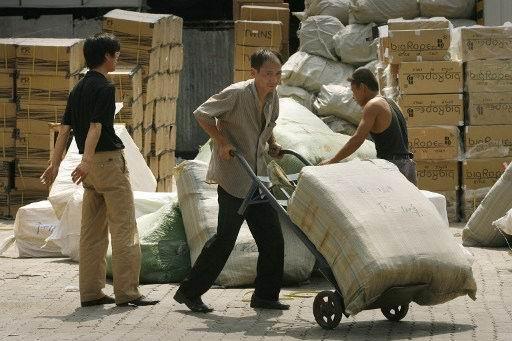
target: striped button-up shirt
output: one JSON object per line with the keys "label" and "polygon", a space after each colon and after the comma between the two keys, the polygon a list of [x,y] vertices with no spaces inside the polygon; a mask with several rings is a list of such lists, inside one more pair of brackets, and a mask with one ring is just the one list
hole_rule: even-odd
{"label": "striped button-up shirt", "polygon": [[[262,110],[259,110],[259,99],[253,79],[237,83],[226,88],[221,92],[211,97],[194,111],[195,117],[205,119],[210,125],[217,125],[223,135],[245,158],[257,175],[267,176],[266,155],[266,144],[272,134],[279,112],[279,98],[275,90],[266,97]],[[244,198],[247,194],[253,181],[237,159],[223,160],[218,156],[218,145],[214,143],[206,181],[210,183],[217,183],[228,193],[239,198]]]}

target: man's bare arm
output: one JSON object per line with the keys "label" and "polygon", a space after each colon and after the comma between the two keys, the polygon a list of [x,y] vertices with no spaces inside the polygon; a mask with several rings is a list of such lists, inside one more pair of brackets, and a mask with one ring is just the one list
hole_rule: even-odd
{"label": "man's bare arm", "polygon": [[81,162],[72,173],[72,179],[74,183],[80,184],[86,177],[89,172],[91,162],[96,149],[97,144],[101,135],[101,131],[102,125],[101,123],[94,122],[90,124],[88,132],[85,143],[84,153]]}
{"label": "man's bare arm", "polygon": [[58,171],[67,142],[68,141],[71,129],[71,126],[67,125],[60,125],[59,132],[55,146],[50,164],[40,178],[41,182],[49,186],[53,183],[58,173]]}
{"label": "man's bare arm", "polygon": [[217,126],[210,124],[208,120],[207,120],[198,116],[196,118],[198,123],[201,127],[219,147],[219,152],[221,159],[226,160],[231,159],[230,151],[235,149],[229,142],[222,134],[219,130]]}

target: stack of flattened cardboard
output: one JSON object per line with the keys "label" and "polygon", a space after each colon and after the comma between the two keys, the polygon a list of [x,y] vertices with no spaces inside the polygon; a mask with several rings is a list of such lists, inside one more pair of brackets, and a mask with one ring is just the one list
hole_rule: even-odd
{"label": "stack of flattened cardboard", "polygon": [[158,191],[171,191],[172,169],[175,164],[176,124],[176,102],[179,92],[179,74],[183,66],[183,49],[182,40],[183,20],[177,16],[166,14],[154,14],[134,12],[122,10],[112,10],[104,16],[103,30],[117,36],[121,44],[120,64],[138,65],[142,70],[142,90],[143,116],[141,121],[138,114],[133,114],[137,119],[137,123],[130,132],[134,140],[149,164],[157,159],[158,166],[151,169],[162,169],[162,172],[154,172],[158,182]]}
{"label": "stack of flattened cardboard", "polygon": [[459,127],[464,124],[463,89],[463,74],[461,62],[450,60],[449,48],[451,40],[451,31],[449,21],[443,18],[409,20],[395,19],[388,21],[389,33],[387,50],[385,55],[398,72],[399,97],[398,103],[407,121],[410,147],[417,165],[418,188],[443,194],[447,198],[449,221],[458,221],[459,217],[457,201],[460,184],[460,160],[462,153],[462,146]]}
{"label": "stack of flattened cardboard", "polygon": [[458,55],[465,64],[465,90],[466,122],[464,143],[466,159],[463,163],[462,170],[463,193],[461,203],[463,217],[466,221],[471,216],[490,189],[499,178],[505,169],[504,164],[512,162],[512,26],[500,26],[498,27],[465,27],[460,29],[460,38],[458,42]]}
{"label": "stack of flattened cardboard", "polygon": [[47,166],[50,155],[50,131],[49,126],[60,121],[65,109],[69,93],[78,80],[80,71],[84,67],[83,46],[83,40],[79,39],[27,38],[16,39],[16,87],[18,106],[16,117],[16,172],[15,185],[20,205],[30,203],[25,199],[30,198],[39,200],[48,196],[48,188],[40,182],[39,178]]}

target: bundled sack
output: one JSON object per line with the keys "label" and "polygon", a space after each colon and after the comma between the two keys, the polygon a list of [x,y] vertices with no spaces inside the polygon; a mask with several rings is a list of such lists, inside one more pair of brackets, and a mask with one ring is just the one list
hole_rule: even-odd
{"label": "bundled sack", "polygon": [[305,17],[320,15],[326,15],[331,16],[336,18],[345,25],[347,25],[349,21],[349,14],[350,0],[305,0]]}
{"label": "bundled sack", "polygon": [[418,0],[351,0],[350,7],[350,23],[369,24],[369,23],[386,24],[388,19],[399,18],[401,17],[405,19],[412,19],[419,16],[419,7],[417,1]]}
{"label": "bundled sack", "polygon": [[[300,154],[306,159],[313,164],[317,164],[321,161],[334,156],[349,140],[350,136],[335,133],[317,116],[299,104],[289,98],[280,99],[280,113],[273,132],[277,142],[284,148],[294,150]],[[288,174],[298,173],[304,164],[295,157],[290,155],[286,155],[276,161],[284,170]],[[370,141],[365,141],[361,147],[346,160],[350,160],[356,158],[363,159],[376,158],[375,144]]]}
{"label": "bundled sack", "polygon": [[372,23],[367,25],[361,24],[352,24],[347,26],[334,35],[333,39],[336,53],[337,55],[343,63],[358,65],[363,65],[378,58],[377,52],[378,50],[378,29],[376,24]]}
{"label": "bundled sack", "polygon": [[437,17],[456,18],[460,18],[465,19],[473,17],[475,6],[475,0],[419,0],[420,12],[421,17]]}
{"label": "bundled sack", "polygon": [[313,105],[316,113],[322,116],[326,116],[333,115],[349,122],[355,125],[358,125],[362,117],[362,108],[357,104],[353,98],[353,94],[349,84],[348,83],[344,85],[323,85]]}
{"label": "bundled sack", "polygon": [[[164,205],[155,212],[144,215],[137,219],[137,225],[142,256],[141,259],[140,282],[149,284],[158,283],[174,283],[181,282],[189,272],[191,266],[190,261],[190,256],[185,234],[185,231],[181,214],[177,201],[177,196],[172,201]],[[107,255],[107,276],[112,277],[112,251],[110,246]]]}
{"label": "bundled sack", "polygon": [[499,229],[504,233],[510,235],[512,235],[512,209],[510,209],[505,216],[493,222],[493,226]]}
{"label": "bundled sack", "polygon": [[300,41],[299,51],[322,57],[336,61],[338,60],[335,49],[333,36],[345,27],[339,20],[331,16],[322,15],[318,16],[313,16],[308,18],[300,24],[300,29],[296,32]]}
{"label": "bundled sack", "polygon": [[[185,230],[190,252],[191,264],[195,262],[208,239],[216,233],[218,213],[217,186],[205,182],[208,164],[201,161],[194,160],[182,162],[176,169],[176,181],[180,206],[185,226]],[[245,221],[241,228],[233,250],[217,280],[217,284],[229,287],[253,284],[256,276],[256,270],[258,250],[255,242]],[[315,258],[294,233],[287,226],[282,226],[284,241],[284,272],[283,281],[289,283],[299,283],[309,278],[315,262]]]}
{"label": "bundled sack", "polygon": [[357,126],[349,122],[332,115],[330,116],[326,116],[320,117],[321,119],[333,132],[343,134],[350,136],[351,136],[356,132],[357,128]]}
{"label": "bundled sack", "polygon": [[389,287],[425,284],[429,286],[413,298],[415,302],[421,305],[439,304],[466,294],[475,300],[476,286],[471,267],[472,257],[454,238],[431,202],[399,172],[398,168],[388,161],[378,159],[365,161],[357,161],[319,167],[306,167],[302,170],[297,187],[289,203],[288,212],[293,222],[297,224],[314,244],[329,264],[340,287],[347,312],[352,315],[361,311],[377,300]]}
{"label": "bundled sack", "polygon": [[288,60],[282,67],[282,83],[289,86],[295,86],[303,88],[310,92],[315,93],[319,91],[322,85],[329,84],[344,84],[354,70],[352,66],[330,60],[299,51],[291,56]]}
{"label": "bundled sack", "polygon": [[503,235],[497,228],[493,226],[493,222],[505,215],[512,206],[512,162],[490,190],[469,220],[464,228],[462,237],[463,245],[468,246],[499,247],[507,246],[507,239],[512,242],[511,235]]}
{"label": "bundled sack", "polygon": [[313,110],[313,104],[316,98],[315,95],[299,87],[284,85],[279,85],[277,88],[277,92],[280,98],[291,98],[310,110]]}

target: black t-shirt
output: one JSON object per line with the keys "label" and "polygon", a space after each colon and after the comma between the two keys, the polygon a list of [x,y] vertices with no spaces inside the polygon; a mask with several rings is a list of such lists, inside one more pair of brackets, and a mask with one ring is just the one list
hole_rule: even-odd
{"label": "black t-shirt", "polygon": [[113,124],[115,112],[115,88],[113,84],[108,81],[104,75],[96,71],[90,70],[77,84],[71,92],[68,98],[66,109],[61,122],[64,125],[70,125],[73,131],[80,154],[84,152],[86,137],[91,123],[102,123],[101,133],[95,152],[125,149],[121,140],[115,133]]}

